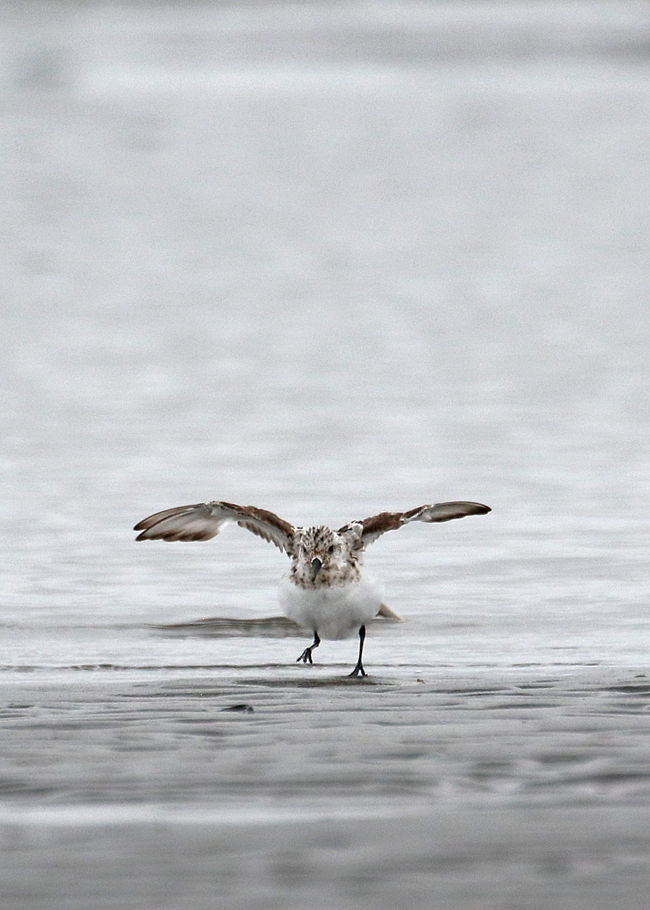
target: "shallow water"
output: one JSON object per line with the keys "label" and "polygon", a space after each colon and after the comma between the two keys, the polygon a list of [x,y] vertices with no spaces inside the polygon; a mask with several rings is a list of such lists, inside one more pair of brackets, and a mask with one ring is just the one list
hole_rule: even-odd
{"label": "shallow water", "polygon": [[[93,5],[25,3],[3,19],[2,110],[3,331],[2,500],[0,711],[0,867],[4,905],[12,909],[298,907],[320,899],[335,907],[640,909],[650,881],[648,731],[648,290],[650,77],[646,4],[528,4]],[[203,545],[133,543],[132,524],[159,508],[211,498],[262,505],[299,524],[342,523],[383,510],[457,498],[488,502],[491,515],[385,535],[366,555],[401,623],[373,622],[365,646],[366,680],[349,680],[357,642],[322,642],[313,668],[294,663],[309,638],[278,616],[275,582],[286,566],[277,550],[235,527]]]}

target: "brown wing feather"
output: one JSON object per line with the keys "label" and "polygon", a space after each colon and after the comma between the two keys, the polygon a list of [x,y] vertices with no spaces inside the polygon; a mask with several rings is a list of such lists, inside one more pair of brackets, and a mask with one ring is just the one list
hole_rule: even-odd
{"label": "brown wing feather", "polygon": [[154,513],[136,524],[133,530],[145,530],[150,528],[162,521],[167,517],[174,516],[185,511],[198,510],[205,506],[205,503],[198,503],[185,506],[170,508]]}
{"label": "brown wing feather", "polygon": [[422,506],[403,512],[383,512],[359,522],[363,527],[361,538],[362,545],[366,546],[388,531],[396,529],[412,521],[422,521],[427,523],[440,522],[461,518],[470,515],[486,514],[491,511],[490,507],[480,503],[464,501],[455,501]]}
{"label": "brown wing feather", "polygon": [[399,528],[404,522],[404,513],[398,512],[383,512],[369,518],[363,519],[361,523],[363,526],[362,539],[370,542],[388,531]]}
{"label": "brown wing feather", "polygon": [[197,541],[210,539],[216,536],[224,523],[231,521],[287,552],[294,530],[293,526],[270,511],[250,506],[242,507],[228,502],[213,501],[202,503],[168,509],[155,513],[136,524],[134,530],[141,532],[135,540]]}
{"label": "brown wing feather", "polygon": [[405,523],[414,520],[422,521],[427,523],[447,521],[473,515],[486,514],[490,512],[491,508],[480,503],[468,501],[452,501],[423,506],[404,513]]}

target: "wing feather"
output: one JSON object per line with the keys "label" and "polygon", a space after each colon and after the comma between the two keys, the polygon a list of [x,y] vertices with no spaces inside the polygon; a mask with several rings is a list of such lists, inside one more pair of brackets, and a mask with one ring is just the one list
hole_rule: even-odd
{"label": "wing feather", "polygon": [[441,503],[424,505],[404,512],[383,512],[354,524],[360,524],[364,527],[361,536],[361,543],[364,547],[372,543],[382,535],[388,531],[396,529],[412,521],[420,521],[428,523],[448,521],[471,515],[487,514],[492,508],[480,503],[465,501],[454,501]]}
{"label": "wing feather", "polygon": [[155,513],[137,523],[133,529],[141,532],[135,540],[195,541],[211,539],[217,535],[225,522],[233,522],[287,552],[294,533],[294,527],[270,511],[250,506],[242,506],[220,501],[212,501],[205,503],[201,503],[167,509]]}

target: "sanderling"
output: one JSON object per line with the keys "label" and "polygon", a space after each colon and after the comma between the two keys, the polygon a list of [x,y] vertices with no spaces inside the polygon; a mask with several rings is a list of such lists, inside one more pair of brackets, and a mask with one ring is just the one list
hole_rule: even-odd
{"label": "sanderling", "polygon": [[349,676],[367,676],[362,663],[362,655],[367,623],[377,614],[397,618],[382,602],[379,590],[361,571],[363,550],[381,535],[413,521],[440,522],[491,512],[490,507],[476,502],[448,502],[422,506],[403,512],[382,512],[366,519],[350,522],[336,531],[324,526],[296,527],[267,510],[218,501],[170,508],[156,513],[137,523],[133,529],[140,532],[136,540],[191,541],[207,540],[216,536],[224,523],[233,522],[274,545],[287,554],[292,563],[289,572],[281,579],[280,602],[286,616],[313,632],[314,640],[298,657],[297,662],[313,663],[312,652],[324,639],[340,639],[359,635],[359,647],[357,663]]}

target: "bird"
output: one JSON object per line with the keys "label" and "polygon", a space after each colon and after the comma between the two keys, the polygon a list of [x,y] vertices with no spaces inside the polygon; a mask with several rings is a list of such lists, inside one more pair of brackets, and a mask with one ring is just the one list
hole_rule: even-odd
{"label": "bird", "polygon": [[296,659],[298,663],[313,664],[313,652],[323,639],[334,640],[359,636],[358,660],[349,676],[355,678],[367,676],[362,660],[367,623],[378,614],[395,619],[400,619],[384,604],[378,587],[362,570],[362,558],[366,547],[388,531],[395,530],[415,521],[430,523],[489,513],[492,509],[484,504],[468,501],[455,501],[424,505],[401,512],[384,511],[365,519],[352,521],[335,530],[323,525],[307,527],[295,526],[266,509],[218,501],[211,501],[161,510],[139,521],[133,528],[139,533],[135,540],[204,541],[215,537],[225,523],[232,522],[274,545],[289,557],[290,567],[280,582],[279,599],[284,615],[313,633],[313,640]]}

